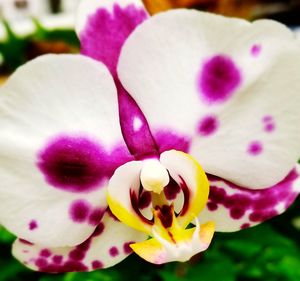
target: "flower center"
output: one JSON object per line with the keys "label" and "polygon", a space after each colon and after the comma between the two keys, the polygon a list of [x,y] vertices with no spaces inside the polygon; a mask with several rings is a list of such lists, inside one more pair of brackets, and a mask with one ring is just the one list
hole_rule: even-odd
{"label": "flower center", "polygon": [[[213,223],[208,223],[200,226],[197,217],[205,205],[208,198],[208,181],[204,172],[199,164],[190,156],[184,153],[176,151],[167,151],[162,154],[159,160],[155,159],[140,161],[134,161],[119,168],[111,180],[108,189],[108,203],[111,210],[118,219],[129,226],[148,234],[151,238],[148,240],[130,245],[133,250],[141,257],[150,262],[157,264],[173,261],[187,261],[194,255],[206,249],[211,241],[214,231],[214,227]],[[126,184],[124,179],[120,179],[126,175],[127,178],[132,176],[132,180],[128,180],[129,190],[128,194],[120,195],[121,189],[120,182]],[[191,222],[195,222],[196,227],[192,228],[187,228]],[[170,189],[177,191],[170,198]]]}

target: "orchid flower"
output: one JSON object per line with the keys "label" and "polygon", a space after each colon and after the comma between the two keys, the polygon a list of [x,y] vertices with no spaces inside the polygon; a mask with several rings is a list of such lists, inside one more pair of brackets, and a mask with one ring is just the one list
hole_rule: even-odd
{"label": "orchid flower", "polygon": [[89,271],[114,265],[129,255],[132,250],[147,261],[158,264],[174,261],[186,261],[209,246],[214,231],[235,231],[255,225],[283,212],[291,205],[300,190],[298,160],[300,152],[300,85],[299,74],[300,64],[299,47],[292,32],[282,25],[273,21],[261,20],[253,23],[195,11],[176,10],[149,17],[142,4],[134,0],[84,0],[79,4],[76,30],[81,41],[82,55],[47,55],[30,62],[18,69],[1,89],[0,102],[0,176],[0,223],[18,237],[13,246],[13,255],[29,268],[46,272]]}

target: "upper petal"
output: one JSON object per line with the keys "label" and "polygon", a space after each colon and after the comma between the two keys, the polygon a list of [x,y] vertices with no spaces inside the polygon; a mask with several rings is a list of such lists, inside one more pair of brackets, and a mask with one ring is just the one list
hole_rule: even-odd
{"label": "upper petal", "polygon": [[141,1],[137,0],[123,0],[119,1],[113,0],[82,0],[78,8],[78,13],[76,25],[76,30],[81,42],[81,52],[86,55],[102,62],[107,65],[113,75],[116,75],[116,67],[121,49],[126,39],[137,26],[147,18],[147,13]]}
{"label": "upper petal", "polygon": [[284,178],[296,162],[300,153],[300,137],[299,126],[294,125],[300,123],[300,98],[299,94],[300,88],[299,71],[300,63],[299,48],[291,31],[282,25],[272,21],[258,21],[253,24],[240,19],[228,19],[220,16],[192,11],[178,10],[154,16],[139,27],[126,42],[123,48],[118,67],[118,74],[124,86],[137,102],[148,120],[154,135],[161,131],[170,132],[170,138],[164,137],[157,145],[164,148],[166,142],[174,136],[189,142],[188,152],[195,157],[207,172],[224,178],[240,185],[252,188],[264,188],[275,184]]}
{"label": "upper petal", "polygon": [[17,236],[35,243],[56,247],[77,245],[91,235],[102,216],[107,205],[105,195],[108,180],[116,168],[131,159],[122,138],[119,126],[116,90],[111,76],[105,66],[88,58],[81,56],[63,55],[59,56],[49,55],[35,60],[20,68],[1,89],[0,98],[0,173],[1,177],[0,196],[0,222]]}

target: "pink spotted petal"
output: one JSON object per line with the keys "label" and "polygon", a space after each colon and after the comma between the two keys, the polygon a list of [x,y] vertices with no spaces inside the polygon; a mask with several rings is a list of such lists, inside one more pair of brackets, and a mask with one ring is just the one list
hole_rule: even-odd
{"label": "pink spotted petal", "polygon": [[[300,64],[299,47],[294,35],[289,29],[277,22],[266,20],[260,20],[252,23],[239,19],[234,19],[197,11],[177,10],[159,14],[150,18],[137,28],[124,44],[118,66],[118,75],[124,87],[137,102],[149,123],[152,133],[155,137],[161,130],[180,137],[188,152],[197,159],[206,172],[248,188],[257,189],[269,187],[280,181],[294,166],[300,155],[300,113],[300,85],[299,74]],[[176,141],[172,141],[169,149],[175,148]],[[159,143],[161,138],[157,139],[159,148],[165,147]]]}
{"label": "pink spotted petal", "polygon": [[118,263],[128,256],[131,252],[130,244],[142,241],[147,238],[145,235],[133,230],[116,220],[110,215],[106,214],[102,221],[97,227],[95,231],[90,238],[83,243],[75,247],[53,248],[44,247],[32,244],[25,240],[17,239],[13,246],[13,254],[18,260],[29,268],[33,270],[51,273],[57,273],[83,271],[91,271],[112,266]]}
{"label": "pink spotted petal", "polygon": [[123,45],[127,38],[137,26],[145,20],[148,16],[146,11],[141,1],[137,0],[88,0],[90,1],[82,0],[78,8],[78,13],[76,30],[81,42],[81,50],[82,54],[91,57],[104,63],[115,77],[116,72],[116,68],[120,52]]}
{"label": "pink spotted petal", "polygon": [[284,212],[294,201],[300,192],[300,169],[298,165],[279,183],[269,188],[260,190],[252,190],[240,187],[220,178],[209,176],[210,184],[210,193],[208,202],[206,208],[199,217],[200,220],[205,221],[210,220],[216,222],[216,231],[225,232],[237,231],[260,223]]}
{"label": "pink spotted petal", "polygon": [[0,196],[0,223],[17,236],[33,242],[51,247],[60,247],[77,245],[87,239],[93,232],[107,206],[106,197],[106,187],[109,179],[117,167],[132,159],[123,140],[120,128],[117,104],[117,92],[112,78],[106,67],[101,63],[80,55],[47,55],[39,58],[19,68],[1,88],[0,117],[0,173],[1,177]]}

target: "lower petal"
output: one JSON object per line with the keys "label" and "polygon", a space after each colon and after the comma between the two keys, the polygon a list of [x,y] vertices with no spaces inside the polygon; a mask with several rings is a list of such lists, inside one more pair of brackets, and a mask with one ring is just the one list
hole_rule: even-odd
{"label": "lower petal", "polygon": [[208,202],[206,207],[199,217],[199,221],[206,221],[210,220],[215,222],[216,226],[216,231],[223,232],[231,232],[250,227],[258,224],[282,213],[294,202],[300,191],[300,166],[298,165],[279,183],[267,189],[256,190],[252,190],[240,187],[224,180],[213,176],[209,176],[210,186],[210,193]]}
{"label": "lower petal", "polygon": [[83,243],[74,247],[52,248],[47,248],[37,245],[31,243],[21,239],[17,239],[13,246],[13,255],[30,269],[44,272],[55,273],[85,271],[90,271],[102,268],[106,268],[114,265],[120,262],[128,256],[132,251],[129,245],[146,239],[146,235],[136,231],[119,222],[111,215],[107,213],[104,217],[102,222],[100,223],[91,237]]}

